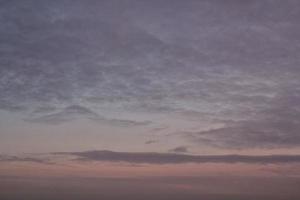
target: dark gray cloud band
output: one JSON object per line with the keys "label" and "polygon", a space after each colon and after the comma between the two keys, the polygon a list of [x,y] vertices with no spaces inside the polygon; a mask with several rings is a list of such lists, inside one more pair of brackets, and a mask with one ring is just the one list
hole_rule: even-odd
{"label": "dark gray cloud band", "polygon": [[48,159],[35,158],[30,156],[14,156],[4,155],[0,155],[0,162],[30,162],[44,164],[50,164],[50,162],[48,162]]}
{"label": "dark gray cloud band", "polygon": [[[196,155],[177,153],[165,153],[143,152],[119,152],[104,150],[97,151],[71,152],[57,152],[46,154],[42,154],[38,155],[33,154],[24,156],[20,156],[0,155],[0,162],[31,162],[45,164],[54,164],[62,160],[85,161],[124,162],[135,164],[173,164],[196,163],[200,164],[203,163],[221,163],[234,164],[238,163],[257,164],[283,164],[300,163],[300,155],[255,155],[237,155],[239,154],[231,155]],[[59,161],[57,161],[55,156],[59,156]],[[72,157],[75,156],[76,158]]]}
{"label": "dark gray cloud band", "polygon": [[91,161],[99,161],[122,162],[137,163],[160,164],[168,164],[191,163],[238,163],[261,164],[268,164],[291,163],[300,163],[300,155],[243,155],[190,155],[184,154],[164,153],[160,153],[124,152],[118,152],[108,151],[102,150],[104,151],[92,151],[80,152],[58,153],[53,154],[66,155],[71,155],[78,156],[78,160]]}

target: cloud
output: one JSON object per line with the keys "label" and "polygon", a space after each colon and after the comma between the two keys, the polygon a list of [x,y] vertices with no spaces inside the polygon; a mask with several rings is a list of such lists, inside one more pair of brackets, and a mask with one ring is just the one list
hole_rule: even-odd
{"label": "cloud", "polygon": [[54,112],[56,109],[56,107],[52,106],[40,106],[42,107],[37,107],[34,111],[33,109],[33,114],[37,114],[50,113]]}
{"label": "cloud", "polygon": [[146,126],[152,123],[151,121],[138,121],[122,119],[117,119],[105,118],[101,119],[100,117],[99,121],[102,122],[113,125],[114,126],[124,127],[141,126]]}
{"label": "cloud", "polygon": [[188,147],[184,146],[180,146],[169,150],[169,152],[178,153],[188,153],[189,151],[188,152]]}
{"label": "cloud", "polygon": [[32,162],[48,164],[52,164],[61,162],[62,160],[67,161],[88,161],[119,162],[123,162],[133,164],[175,164],[194,163],[198,164],[205,163],[223,163],[234,164],[238,163],[257,164],[265,165],[266,164],[277,164],[300,163],[300,155],[295,154],[295,155],[282,154],[280,155],[240,155],[236,154],[222,155],[200,155],[182,154],[182,152],[175,152],[177,153],[170,152],[166,153],[146,152],[119,152],[104,150],[100,150],[96,151],[70,152],[55,152],[44,154],[33,154],[22,156],[0,155],[0,162]]}
{"label": "cloud", "polygon": [[144,143],[146,144],[150,144],[157,143],[159,141],[155,140],[148,140]]}
{"label": "cloud", "polygon": [[[1,43],[0,74],[0,109],[11,111],[23,111],[24,108],[29,110],[26,121],[48,124],[58,124],[80,118],[86,118],[120,127],[143,126],[158,122],[160,118],[151,115],[164,115],[170,120],[162,125],[170,130],[177,130],[183,124],[194,123],[185,129],[194,128],[197,121],[211,124],[210,131],[199,130],[187,135],[200,143],[219,147],[240,148],[259,148],[292,147],[299,145],[299,100],[300,76],[298,51],[300,7],[298,1],[260,1],[256,0],[244,2],[231,1],[227,3],[216,1],[177,1],[133,2],[127,1],[117,6],[113,3],[104,1],[88,3],[82,1],[28,2],[19,1],[3,2],[0,9],[0,39]],[[146,119],[141,122],[138,116],[133,119],[112,119],[97,115],[103,111],[142,114]],[[52,112],[42,114],[42,109],[45,105],[58,108]],[[224,127],[217,130],[213,128],[220,122],[224,122]],[[83,110],[92,107],[97,110]],[[71,108],[79,104],[81,108]],[[57,107],[64,104],[65,108]],[[176,125],[172,120],[179,121]]]}
{"label": "cloud", "polygon": [[117,152],[102,150],[104,151],[96,151],[74,152],[68,152],[52,153],[59,155],[68,155],[77,156],[78,160],[89,161],[100,161],[121,162],[138,163],[159,164],[194,163],[238,163],[261,164],[265,164],[288,163],[293,163],[300,162],[300,155],[188,155],[184,154],[164,153],[158,153],[136,152]]}
{"label": "cloud", "polygon": [[24,120],[26,121],[34,123],[41,123],[55,125],[74,120],[75,119],[80,117],[93,118],[97,118],[99,117],[98,114],[87,108],[79,105],[74,105],[66,107],[63,110],[49,114],[43,115],[38,117],[27,119]]}
{"label": "cloud", "polygon": [[26,110],[26,107],[21,105],[13,105],[8,102],[4,100],[1,101],[0,99],[0,110],[4,110],[12,112],[17,112]]}
{"label": "cloud", "polygon": [[[47,107],[38,109],[38,110],[34,112],[35,115],[39,115],[37,117],[27,118],[29,119],[24,119],[25,121],[35,123],[39,123],[52,125],[56,125],[71,121],[77,119],[83,118],[84,119],[88,119],[96,122],[109,124],[115,126],[125,127],[138,126],[144,126],[148,125],[152,123],[151,121],[138,121],[123,119],[106,118],[102,116],[90,109],[86,107],[78,105],[72,105],[66,107],[59,111],[56,111],[54,108],[54,113],[43,115],[46,111],[47,114],[51,109]],[[42,113],[42,115],[39,114]]]}
{"label": "cloud", "polygon": [[0,162],[32,162],[36,163],[49,164],[48,160],[39,158],[29,157],[12,156],[4,155],[0,155]]}
{"label": "cloud", "polygon": [[[239,149],[252,148],[286,148],[299,146],[300,142],[300,136],[298,132],[300,128],[300,109],[299,105],[300,99],[300,93],[296,90],[291,90],[290,88],[286,88],[286,90],[275,97],[270,101],[268,106],[254,113],[253,117],[248,118],[248,119],[225,121],[222,127],[212,129],[204,131],[190,131],[182,132],[181,135],[194,143],[221,148]],[[251,112],[247,114],[251,117]]]}
{"label": "cloud", "polygon": [[183,137],[194,143],[221,148],[237,149],[252,148],[268,148],[293,147],[297,147],[300,143],[300,138],[298,135],[296,130],[299,130],[300,125],[291,122],[283,121],[276,122],[264,121],[248,121],[244,122],[237,122],[222,128],[214,129],[206,131],[194,132],[188,132],[182,133]]}

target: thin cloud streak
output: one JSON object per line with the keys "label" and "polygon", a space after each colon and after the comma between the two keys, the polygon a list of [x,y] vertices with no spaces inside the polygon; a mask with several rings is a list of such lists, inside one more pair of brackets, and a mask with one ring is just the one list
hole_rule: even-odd
{"label": "thin cloud streak", "polygon": [[36,158],[28,156],[27,157],[13,156],[4,155],[0,155],[0,162],[29,162],[45,164],[50,164],[47,159]]}
{"label": "thin cloud streak", "polygon": [[169,150],[169,152],[178,153],[188,153],[189,152],[188,147],[184,146],[180,146],[176,147],[172,149]]}
{"label": "thin cloud streak", "polygon": [[[91,120],[95,122],[111,124],[115,126],[125,127],[136,126],[143,126],[148,125],[152,123],[151,121],[139,121],[124,119],[110,118],[106,118],[98,114],[98,113],[87,107],[82,106],[78,105],[74,105],[63,108],[59,112],[54,109],[52,110],[56,111],[53,113],[35,116],[36,117],[28,118],[24,119],[24,121],[34,123],[38,123],[52,125],[57,125],[72,121],[78,119],[83,118]],[[38,114],[36,113],[32,113],[36,115]]]}
{"label": "thin cloud streak", "polygon": [[269,164],[292,163],[296,163],[300,162],[300,155],[192,155],[169,153],[164,153],[142,152],[118,152],[103,150],[98,151],[71,152],[61,152],[53,153],[51,154],[62,155],[77,156],[76,160],[87,161],[98,161],[121,162],[137,163],[158,164],[168,164],[191,163],[238,163],[261,164]]}

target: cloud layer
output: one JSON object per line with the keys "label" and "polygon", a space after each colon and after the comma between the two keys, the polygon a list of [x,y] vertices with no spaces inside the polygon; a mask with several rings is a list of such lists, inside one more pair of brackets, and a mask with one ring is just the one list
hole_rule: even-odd
{"label": "cloud layer", "polygon": [[290,163],[296,163],[300,162],[300,155],[189,155],[185,154],[163,153],[134,152],[117,152],[102,150],[104,151],[93,151],[79,152],[57,153],[52,153],[55,155],[69,155],[78,156],[78,160],[89,161],[99,161],[122,162],[137,163],[160,164],[165,164],[188,163],[239,163],[262,164]]}
{"label": "cloud layer", "polygon": [[[167,128],[164,132],[169,133],[181,131],[184,140],[192,145],[239,149],[244,148],[293,148],[299,146],[300,112],[300,70],[299,66],[300,36],[299,22],[300,5],[298,1],[291,0],[283,1],[241,1],[230,0],[225,2],[208,0],[200,1],[126,1],[119,2],[109,1],[54,1],[48,2],[32,0],[25,1],[1,1],[0,20],[0,109],[10,112],[18,112],[23,114],[26,122],[31,122],[56,125],[78,119],[98,120],[111,126],[131,127],[144,126],[153,123]],[[158,116],[164,116],[169,122],[161,121]],[[209,127],[203,128],[203,124]]]}

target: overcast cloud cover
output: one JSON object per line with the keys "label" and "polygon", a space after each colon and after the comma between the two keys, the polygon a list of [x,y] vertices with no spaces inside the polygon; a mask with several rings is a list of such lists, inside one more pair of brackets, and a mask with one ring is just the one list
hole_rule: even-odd
{"label": "overcast cloud cover", "polygon": [[[299,55],[300,45],[300,30],[299,26],[300,8],[299,2],[295,0],[281,1],[233,1],[114,1],[16,1],[1,1],[0,16],[0,53],[0,109],[10,112],[20,112],[26,122],[45,123],[55,125],[81,118],[102,120],[106,123],[119,126],[146,126],[152,123],[171,127],[164,132],[178,132],[178,128],[169,122],[154,121],[152,115],[166,115],[171,121],[175,114],[182,121],[195,121],[192,127],[186,127],[182,130],[183,141],[221,148],[262,148],[297,147],[300,142],[300,78]],[[122,113],[123,118],[105,116],[110,112]],[[127,117],[132,113],[141,114],[141,118],[134,116]],[[201,123],[209,124],[207,129],[203,130]]]}
{"label": "overcast cloud cover", "polygon": [[[212,174],[223,165],[232,165],[228,171],[238,170],[241,163],[251,168],[267,165],[283,177],[287,171],[278,168],[285,166],[295,166],[293,171],[299,171],[300,137],[300,1],[296,0],[49,0],[0,0],[0,180],[4,172],[17,176],[16,168],[23,172],[29,166],[30,170],[39,172],[55,163],[51,156],[62,156],[66,168],[70,156],[75,159],[72,167],[86,163],[84,170],[91,172],[95,160],[100,163],[111,162],[112,169],[123,161],[133,165],[151,164],[150,170],[168,165],[173,166],[191,163],[204,167],[207,163],[214,166],[208,172]],[[0,181],[0,199],[19,185],[18,178],[6,177],[5,181]],[[176,186],[164,182],[165,194],[170,188],[182,191],[198,191],[190,181],[187,185],[181,179]],[[290,186],[293,190],[299,186],[299,172],[294,181],[280,179],[270,190],[279,192],[280,185]],[[127,179],[128,185],[136,188],[137,183]],[[210,184],[205,192],[215,193]],[[101,184],[110,186],[115,184],[101,180]],[[154,191],[158,191],[155,184],[151,185]],[[212,199],[225,199],[222,197],[208,197]],[[148,188],[145,180],[141,187]],[[40,182],[32,181],[34,187]],[[66,188],[69,192],[76,187]],[[61,174],[67,173],[61,169]],[[68,180],[71,185],[75,182]],[[58,169],[61,165],[54,165]]]}

